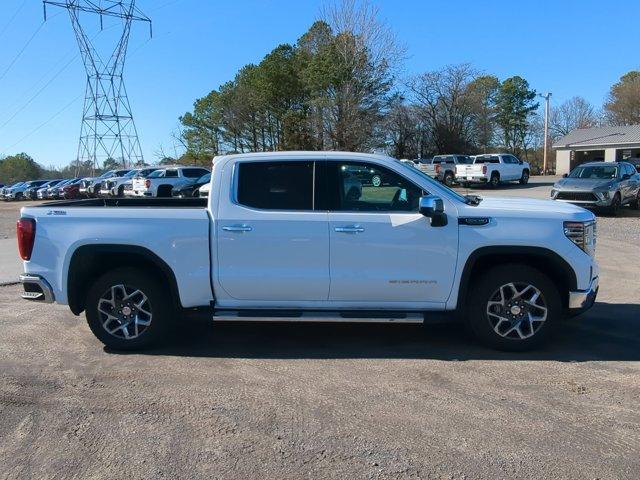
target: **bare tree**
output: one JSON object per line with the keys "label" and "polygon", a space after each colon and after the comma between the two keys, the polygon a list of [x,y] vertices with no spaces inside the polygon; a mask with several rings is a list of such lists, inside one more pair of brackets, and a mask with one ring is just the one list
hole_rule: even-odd
{"label": "bare tree", "polygon": [[427,72],[409,80],[407,84],[421,108],[421,113],[427,119],[436,148],[439,153],[460,153],[468,150],[473,137],[478,103],[475,93],[470,87],[472,83],[478,76],[478,72],[468,64],[448,66],[438,71]]}
{"label": "bare tree", "polygon": [[551,109],[549,121],[549,128],[552,138],[558,138],[563,136],[575,129],[592,127],[598,125],[598,116],[594,107],[585,99],[578,96],[576,96]]}

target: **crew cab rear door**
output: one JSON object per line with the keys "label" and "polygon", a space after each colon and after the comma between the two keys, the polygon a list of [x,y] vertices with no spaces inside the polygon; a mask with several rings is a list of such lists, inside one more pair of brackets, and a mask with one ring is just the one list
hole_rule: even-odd
{"label": "crew cab rear door", "polygon": [[258,306],[288,306],[310,301],[327,301],[329,287],[329,241],[327,212],[316,210],[315,188],[316,160],[286,158],[282,160],[247,159],[237,161],[233,167],[231,195],[220,202],[216,216],[217,257],[214,261],[219,283],[229,299],[256,302]]}
{"label": "crew cab rear door", "polygon": [[[341,161],[328,160],[326,177],[329,217],[331,283],[329,301],[350,307],[377,308],[410,308],[419,304],[426,308],[431,304],[444,303],[449,296],[453,282],[457,256],[458,225],[455,214],[445,227],[432,227],[428,219],[418,212],[419,200],[423,193],[421,188],[398,172],[384,166],[369,162]],[[377,172],[387,180],[379,187],[359,181],[348,174],[359,165]]]}

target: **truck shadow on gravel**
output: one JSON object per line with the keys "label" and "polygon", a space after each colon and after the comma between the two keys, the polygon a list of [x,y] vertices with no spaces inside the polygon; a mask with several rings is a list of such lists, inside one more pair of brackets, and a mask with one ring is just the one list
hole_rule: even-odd
{"label": "truck shadow on gravel", "polygon": [[[183,328],[174,335],[167,347],[141,352],[148,355],[231,358],[318,359],[363,358],[416,359],[431,359],[451,361],[481,360],[538,360],[567,362],[628,360],[635,361],[640,360],[640,305],[596,303],[591,311],[566,321],[560,325],[553,340],[536,351],[520,353],[500,352],[482,347],[467,335],[463,326],[455,323],[430,324],[426,325],[262,323],[216,323],[199,320],[189,320],[189,328]],[[127,353],[104,350],[114,354]]]}

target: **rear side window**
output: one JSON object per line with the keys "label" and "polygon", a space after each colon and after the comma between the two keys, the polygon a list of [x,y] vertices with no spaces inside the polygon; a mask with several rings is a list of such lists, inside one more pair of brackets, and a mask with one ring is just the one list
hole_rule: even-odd
{"label": "rear side window", "polygon": [[474,163],[478,164],[493,163],[500,163],[499,157],[498,156],[490,155],[492,156],[486,155],[488,156],[477,156]]}
{"label": "rear side window", "polygon": [[182,170],[185,177],[192,178],[199,178],[208,173],[209,173],[207,170],[199,168],[186,168]]}
{"label": "rear side window", "polygon": [[314,163],[307,161],[294,161],[290,162],[244,162],[238,164],[237,202],[249,207],[267,210],[313,210],[314,178]]}
{"label": "rear side window", "polygon": [[166,170],[164,176],[164,178],[174,178],[178,177],[178,171],[176,170]]}

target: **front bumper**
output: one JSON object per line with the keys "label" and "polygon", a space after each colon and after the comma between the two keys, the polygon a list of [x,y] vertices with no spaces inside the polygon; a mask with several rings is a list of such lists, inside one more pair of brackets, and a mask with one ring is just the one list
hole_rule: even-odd
{"label": "front bumper", "polygon": [[49,283],[41,276],[32,274],[21,274],[19,279],[23,286],[24,291],[21,295],[22,299],[44,303],[52,303],[56,300],[52,289]]}
{"label": "front bumper", "polygon": [[585,191],[567,190],[557,189],[553,188],[551,195],[552,200],[568,203],[587,208],[610,207],[616,192],[609,193],[606,197],[603,192],[595,192],[591,190]]}
{"label": "front bumper", "polygon": [[596,277],[591,280],[589,287],[585,290],[575,291],[569,292],[569,298],[568,307],[571,314],[579,314],[591,308],[595,302],[599,287],[599,278]]}

